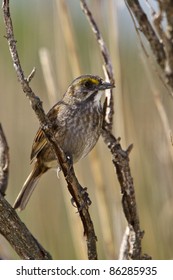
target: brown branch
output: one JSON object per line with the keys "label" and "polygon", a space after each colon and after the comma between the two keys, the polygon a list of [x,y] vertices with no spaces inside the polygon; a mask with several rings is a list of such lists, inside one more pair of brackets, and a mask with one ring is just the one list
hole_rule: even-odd
{"label": "brown branch", "polygon": [[9,4],[9,0],[4,0],[2,6],[7,36],[7,40],[9,45],[9,48],[16,73],[19,81],[22,87],[23,91],[29,99],[32,107],[36,114],[39,120],[42,129],[53,150],[54,150],[57,157],[57,159],[61,166],[64,175],[67,182],[68,188],[78,209],[83,225],[84,229],[84,233],[86,234],[87,239],[88,259],[97,259],[96,242],[96,238],[92,221],[90,215],[88,211],[88,202],[90,201],[86,192],[86,190],[81,187],[75,175],[73,167],[66,157],[64,153],[56,141],[52,131],[52,126],[48,118],[45,114],[40,100],[34,93],[31,88],[29,84],[30,81],[33,76],[33,71],[29,78],[25,78],[20,62],[16,46],[16,41],[14,38],[13,27],[11,18],[10,13]]}
{"label": "brown branch", "polygon": [[[105,102],[104,107],[104,115],[105,115],[102,134],[105,143],[109,149],[112,155],[112,160],[116,170],[117,175],[121,189],[122,197],[122,203],[123,209],[128,225],[128,229],[129,234],[126,236],[126,240],[125,244],[129,244],[124,249],[126,252],[126,259],[141,259],[146,257],[142,255],[142,247],[141,242],[143,235],[143,231],[141,231],[139,217],[137,212],[137,208],[135,194],[135,190],[131,173],[129,162],[129,154],[132,148],[132,144],[125,152],[122,148],[120,144],[120,140],[115,138],[111,132],[112,128],[113,120],[113,96],[111,91],[110,93],[110,102]],[[80,0],[82,8],[90,24],[98,42],[105,66],[105,73],[108,78],[112,81],[114,81],[113,73],[113,69],[110,57],[104,41],[102,36],[96,23],[91,12],[88,7],[85,0]],[[107,118],[109,121],[107,122]]]}
{"label": "brown branch", "polygon": [[[117,175],[121,189],[122,199],[122,205],[125,217],[127,221],[129,229],[129,235],[125,235],[127,239],[125,243],[129,246],[123,249],[126,251],[126,259],[143,259],[142,252],[142,247],[141,243],[143,235],[143,231],[141,231],[140,226],[140,222],[139,217],[137,211],[137,207],[135,195],[135,190],[131,174],[129,162],[129,153],[133,146],[130,146],[125,152],[122,148],[120,144],[119,139],[117,139],[108,131],[104,130],[104,139],[112,155],[112,160],[116,170]],[[130,237],[133,236],[133,238]]]}
{"label": "brown branch", "polygon": [[[135,18],[138,23],[140,31],[144,34],[149,43],[156,60],[162,71],[164,78],[165,82],[169,87],[169,92],[173,97],[173,60],[172,56],[173,50],[173,36],[172,27],[173,9],[171,1],[158,1],[160,9],[160,13],[158,14],[153,13],[153,23],[157,31],[157,34],[155,31],[147,16],[143,10],[138,0],[125,0],[126,5],[128,5],[128,9],[131,10]],[[167,34],[165,31],[163,26],[161,27],[162,14],[164,15],[166,14],[168,25]],[[162,17],[165,18],[165,16]]]}
{"label": "brown branch", "polygon": [[159,65],[163,68],[165,67],[165,54],[163,46],[149,21],[145,13],[139,3],[138,0],[125,0],[135,16],[136,20],[137,20],[140,27],[140,29],[146,37],[147,39],[150,43],[152,50],[156,57],[156,59]]}
{"label": "brown branch", "polygon": [[1,123],[0,125],[0,192],[4,197],[7,187],[8,183],[9,169],[9,150],[5,135],[2,128]]}
{"label": "brown branch", "polygon": [[30,260],[28,259],[37,260],[48,260],[52,259],[50,255],[38,242],[23,223],[22,222],[14,210],[1,194],[0,195],[0,234],[2,234],[10,244],[19,256],[23,259]]}

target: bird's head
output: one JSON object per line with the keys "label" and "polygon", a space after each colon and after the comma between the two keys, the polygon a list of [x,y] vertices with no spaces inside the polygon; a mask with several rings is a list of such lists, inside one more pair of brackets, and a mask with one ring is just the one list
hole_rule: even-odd
{"label": "bird's head", "polygon": [[88,99],[93,98],[93,101],[100,101],[102,94],[106,89],[110,89],[114,87],[115,87],[113,83],[106,82],[101,78],[99,76],[91,75],[82,75],[74,80],[70,85],[67,91],[64,96],[64,99],[67,101],[71,101],[70,103],[78,102],[82,102]]}

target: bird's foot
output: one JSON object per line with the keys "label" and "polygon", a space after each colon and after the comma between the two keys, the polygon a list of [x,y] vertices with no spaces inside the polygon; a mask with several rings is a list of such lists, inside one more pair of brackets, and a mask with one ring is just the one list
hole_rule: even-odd
{"label": "bird's foot", "polygon": [[78,212],[83,211],[81,210],[85,207],[89,208],[87,207],[90,206],[92,202],[91,201],[89,197],[89,195],[87,191],[87,188],[82,188],[81,186],[81,190],[80,193],[82,197],[81,203],[78,207],[77,204],[74,198],[71,198],[71,202],[74,207],[78,208]]}

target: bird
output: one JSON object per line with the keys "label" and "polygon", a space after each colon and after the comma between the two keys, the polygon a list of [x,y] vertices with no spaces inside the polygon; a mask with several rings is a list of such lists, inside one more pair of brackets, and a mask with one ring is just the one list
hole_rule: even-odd
{"label": "bird", "polygon": [[[76,163],[87,155],[93,148],[96,144],[101,134],[103,121],[103,107],[101,102],[101,98],[106,89],[110,89],[114,87],[114,83],[105,81],[100,77],[96,75],[85,74],[78,77],[72,81],[67,90],[60,101],[55,104],[49,111],[47,115],[52,125],[54,135],[57,142],[67,157],[71,159],[72,163]],[[41,176],[51,168],[55,168],[60,171],[60,166],[53,150],[45,136],[43,129],[39,128],[34,139],[31,152],[31,163],[33,163],[33,167],[31,172],[24,183],[22,188],[17,197],[13,206],[15,208],[13,209],[24,210]]]}

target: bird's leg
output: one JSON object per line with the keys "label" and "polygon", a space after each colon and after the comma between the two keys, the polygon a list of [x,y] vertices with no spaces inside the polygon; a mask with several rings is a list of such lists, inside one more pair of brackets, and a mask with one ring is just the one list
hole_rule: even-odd
{"label": "bird's leg", "polygon": [[[84,202],[84,205],[80,207],[83,208],[85,205],[90,206],[92,202],[91,201],[89,197],[89,195],[87,191],[87,188],[86,187],[82,188],[81,186],[81,194],[83,198]],[[81,210],[80,208],[79,211]]]}
{"label": "bird's leg", "polygon": [[[78,212],[79,212],[86,206],[90,206],[92,202],[91,201],[89,197],[89,195],[87,191],[87,188],[86,187],[84,188],[80,186],[81,188],[80,193],[83,198],[83,203],[80,207],[79,209],[78,207]],[[72,205],[76,208],[77,208],[74,198],[72,196],[71,201]]]}

